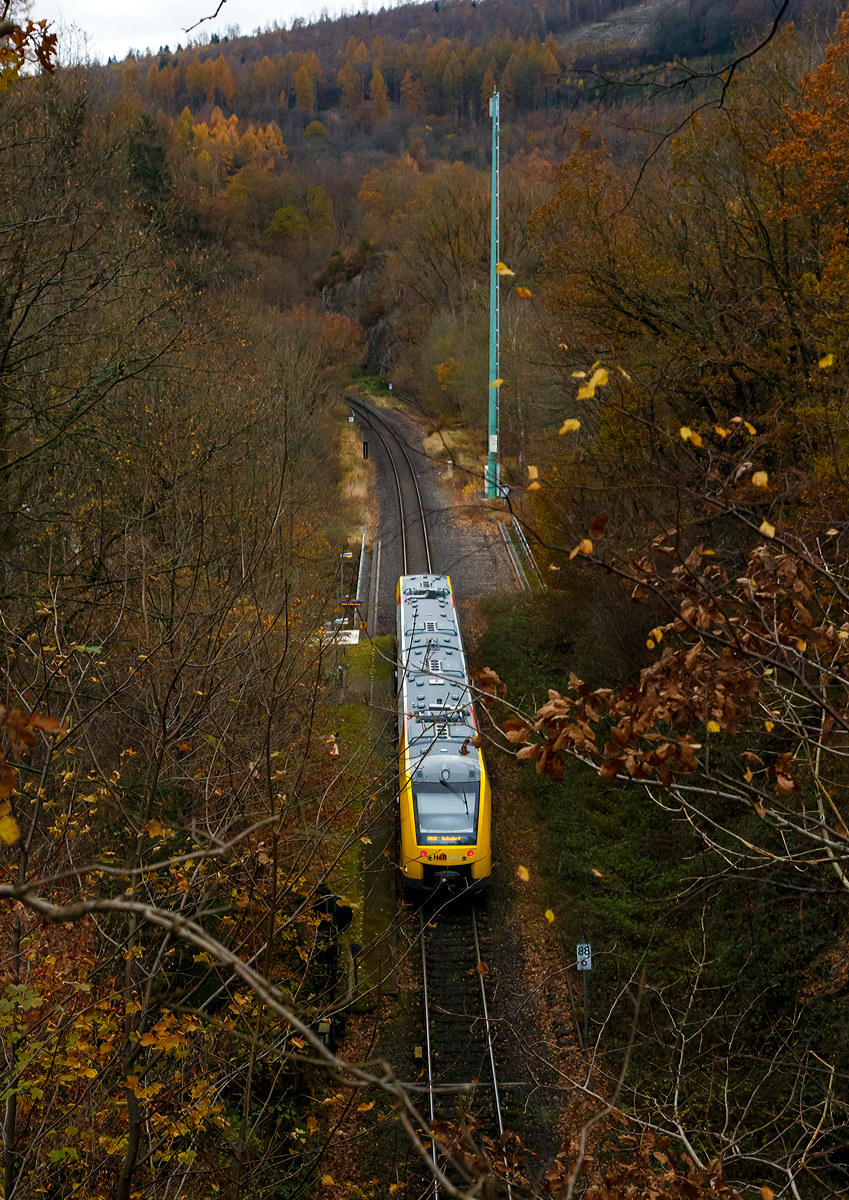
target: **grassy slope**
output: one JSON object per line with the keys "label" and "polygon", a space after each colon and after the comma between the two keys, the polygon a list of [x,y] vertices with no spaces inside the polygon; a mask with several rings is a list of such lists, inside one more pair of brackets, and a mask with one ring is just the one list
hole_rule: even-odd
{"label": "grassy slope", "polygon": [[[679,815],[664,811],[640,786],[604,783],[589,767],[569,762],[562,785],[536,775],[531,766],[521,769],[519,782],[544,829],[536,870],[546,879],[547,895],[568,960],[574,961],[575,943],[589,940],[595,955],[590,984],[590,1037],[597,1036],[612,1006],[616,1008],[601,1041],[607,1064],[616,1069],[632,1020],[639,976],[645,981],[636,1046],[627,1081],[661,1099],[669,1093],[678,1047],[674,1030],[695,987],[695,1001],[687,1019],[689,1034],[698,1033],[688,1060],[683,1109],[695,1127],[720,1125],[718,1081],[730,1076],[735,1096],[741,1102],[758,1088],[759,1111],[764,1118],[777,1111],[791,1084],[793,1061],[811,1049],[846,1064],[849,1026],[840,997],[846,983],[834,985],[834,956],[846,921],[841,897],[800,893],[807,884],[831,884],[827,876],[801,882],[775,870],[767,883],[742,878],[702,884],[725,867]],[[527,708],[544,698],[546,688],[565,689],[570,668],[596,686],[623,683],[628,660],[604,642],[604,628],[611,616],[587,579],[577,583],[570,594],[489,603],[489,628],[479,642],[479,656],[506,680],[510,700]],[[780,1055],[788,1070],[768,1076],[763,1064],[778,1050],[781,1033],[792,1032]],[[632,631],[635,647],[645,638],[637,612]],[[812,985],[821,993],[813,1000],[807,995]]]}

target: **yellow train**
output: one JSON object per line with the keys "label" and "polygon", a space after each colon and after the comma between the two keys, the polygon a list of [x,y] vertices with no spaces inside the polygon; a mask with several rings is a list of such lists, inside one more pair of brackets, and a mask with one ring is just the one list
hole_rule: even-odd
{"label": "yellow train", "polygon": [[483,888],[489,881],[491,869],[491,793],[483,756],[470,742],[477,730],[450,577],[429,574],[401,576],[396,592],[400,824],[400,870],[407,888],[429,891],[440,885],[462,890]]}

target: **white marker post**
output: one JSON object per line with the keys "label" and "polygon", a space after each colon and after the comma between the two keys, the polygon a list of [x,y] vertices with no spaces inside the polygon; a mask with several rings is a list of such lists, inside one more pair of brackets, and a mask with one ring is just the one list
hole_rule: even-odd
{"label": "white marker post", "polygon": [[578,943],[576,950],[577,969],[583,973],[584,1038],[585,1053],[588,1049],[588,1012],[587,989],[587,974],[592,968],[592,946],[588,943]]}

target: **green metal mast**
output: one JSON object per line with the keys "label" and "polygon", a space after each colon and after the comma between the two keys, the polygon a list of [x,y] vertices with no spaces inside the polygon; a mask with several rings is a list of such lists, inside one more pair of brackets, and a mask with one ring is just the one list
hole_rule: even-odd
{"label": "green metal mast", "polygon": [[497,498],[500,492],[499,483],[499,406],[500,372],[499,337],[500,331],[498,263],[499,259],[500,210],[499,197],[500,174],[499,153],[499,93],[495,92],[490,99],[489,110],[492,121],[491,239],[490,274],[489,396],[488,447],[488,458],[486,474],[486,492],[488,500]]}

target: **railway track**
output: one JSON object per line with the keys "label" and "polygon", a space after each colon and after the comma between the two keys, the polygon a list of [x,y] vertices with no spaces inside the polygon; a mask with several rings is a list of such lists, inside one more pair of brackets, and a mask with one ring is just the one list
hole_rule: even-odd
{"label": "railway track", "polygon": [[373,432],[383,448],[391,467],[398,507],[400,568],[395,575],[429,573],[433,570],[430,545],[427,532],[426,515],[417,479],[417,473],[410,454],[402,438],[383,417],[361,401],[348,395],[345,402]]}
{"label": "railway track", "polygon": [[[419,909],[422,980],[424,1069],[428,1085],[426,1110],[431,1123],[445,1121],[460,1124],[471,1117],[476,1132],[497,1139],[504,1131],[498,1080],[498,1049],[487,994],[477,911],[472,897],[438,895]],[[433,570],[426,518],[414,462],[403,439],[390,423],[361,401],[347,395],[346,402],[381,444],[390,465],[398,511],[399,574],[428,573]],[[426,1196],[439,1200],[444,1191],[434,1174],[412,1166],[407,1175],[405,1194],[411,1200]],[[443,1154],[436,1139],[431,1140],[432,1163],[455,1186],[466,1186],[472,1181],[461,1165]],[[503,1193],[512,1200],[509,1184]]]}
{"label": "railway track", "polygon": [[[460,896],[448,902],[433,899],[419,912],[422,967],[425,1038],[423,1055],[428,1089],[428,1114],[432,1125],[441,1122],[472,1126],[472,1143],[480,1150],[480,1134],[497,1139],[504,1131],[498,1076],[498,1045],[486,989],[486,964],[482,957],[477,912],[473,898]],[[457,1161],[446,1157],[435,1139],[431,1151],[435,1164],[456,1187],[468,1186],[474,1180]],[[442,1192],[437,1178],[430,1185],[430,1195],[437,1200]],[[506,1184],[505,1195],[511,1196],[510,1186]]]}

